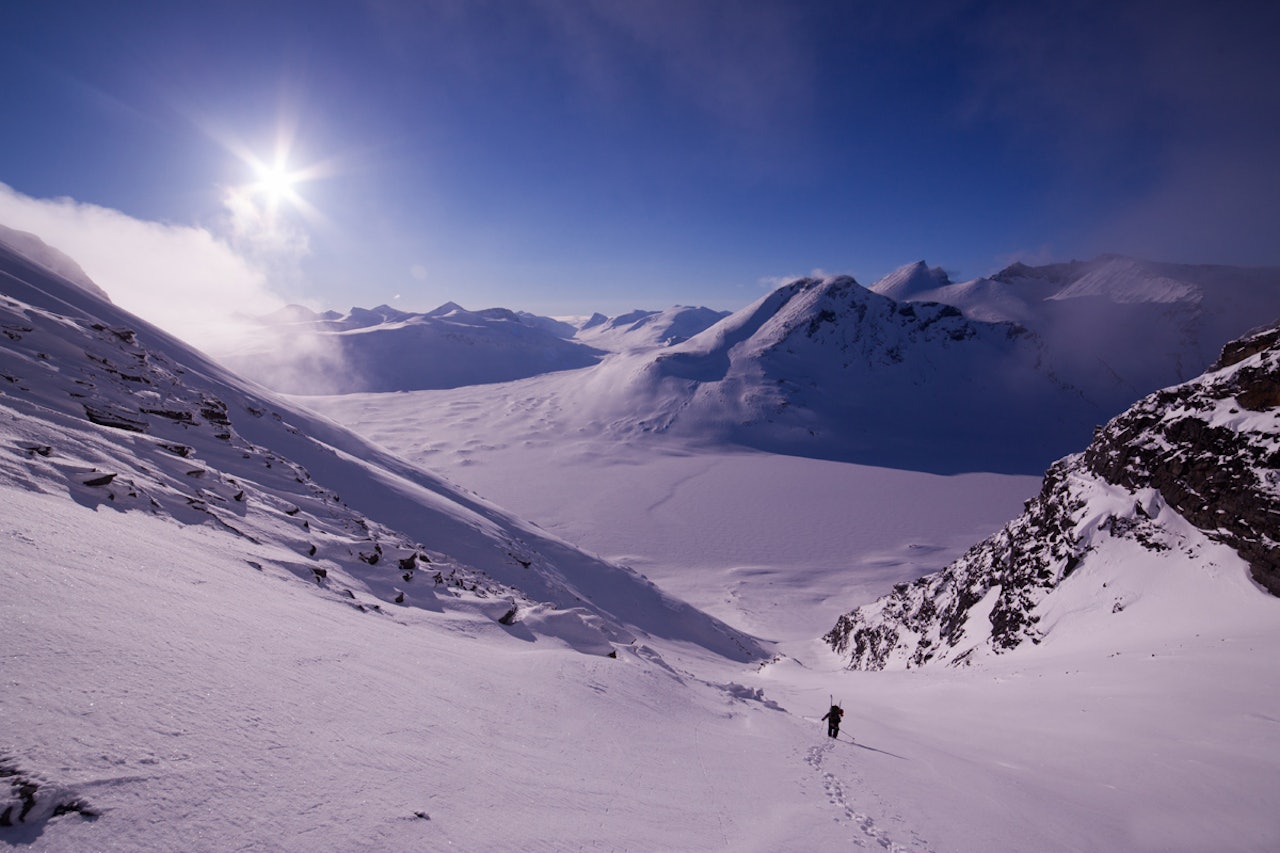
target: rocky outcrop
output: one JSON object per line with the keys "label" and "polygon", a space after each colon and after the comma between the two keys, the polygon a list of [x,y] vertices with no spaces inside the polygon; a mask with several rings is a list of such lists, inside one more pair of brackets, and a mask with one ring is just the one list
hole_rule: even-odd
{"label": "rocky outcrop", "polygon": [[1170,506],[1212,538],[1231,546],[1249,563],[1255,581],[1280,596],[1280,489],[1277,482],[1280,458],[1280,327],[1273,327],[1227,345],[1214,371],[1201,380],[1153,394],[1107,425],[1084,454],[1084,465],[1106,481],[1134,489],[1148,487],[1156,489]]}
{"label": "rocky outcrop", "polygon": [[1165,529],[1170,509],[1210,540],[1232,547],[1249,566],[1254,581],[1273,594],[1280,595],[1280,343],[1280,325],[1229,343],[1213,370],[1194,381],[1150,395],[1098,430],[1089,448],[1050,467],[1039,495],[1028,502],[1022,515],[938,573],[896,587],[889,595],[842,616],[823,639],[855,669],[881,669],[891,665],[917,667],[932,662],[964,663],[979,649],[998,653],[1041,638],[1039,606],[1089,558],[1095,535],[1130,540],[1149,551],[1167,551],[1178,537]]}
{"label": "rocky outcrop", "polygon": [[[1047,472],[1040,495],[1027,502],[1024,513],[940,572],[895,587],[888,596],[842,616],[823,639],[839,654],[850,656],[850,669],[882,669],[895,657],[910,669],[940,658],[962,663],[974,649],[973,641],[979,637],[998,650],[1009,649],[1038,637],[1034,605],[1079,565],[1081,546],[1073,531],[1084,500],[1071,489],[1071,464],[1061,461]],[[976,616],[982,624],[971,624]]]}

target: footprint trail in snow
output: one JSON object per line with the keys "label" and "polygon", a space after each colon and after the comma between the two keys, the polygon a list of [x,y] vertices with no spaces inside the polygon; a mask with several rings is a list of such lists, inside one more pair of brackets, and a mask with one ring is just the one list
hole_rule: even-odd
{"label": "footprint trail in snow", "polygon": [[[930,851],[928,844],[910,829],[911,840],[905,843],[894,840],[887,831],[880,827],[871,816],[855,808],[846,792],[846,785],[835,773],[824,770],[824,761],[834,748],[834,744],[828,743],[809,747],[804,761],[821,775],[825,794],[829,802],[841,812],[836,821],[855,826],[862,835],[852,840],[857,847],[869,847],[868,842],[891,853],[909,853],[913,851]],[[864,792],[869,790],[863,780],[854,772],[856,787]],[[902,818],[894,818],[901,822]]]}

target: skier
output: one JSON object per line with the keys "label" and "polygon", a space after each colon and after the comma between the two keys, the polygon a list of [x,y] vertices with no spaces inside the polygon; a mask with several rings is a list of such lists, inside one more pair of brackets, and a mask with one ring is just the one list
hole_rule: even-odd
{"label": "skier", "polygon": [[834,738],[838,737],[840,722],[843,715],[843,710],[837,704],[832,704],[829,711],[821,719],[828,722],[828,733],[829,737]]}

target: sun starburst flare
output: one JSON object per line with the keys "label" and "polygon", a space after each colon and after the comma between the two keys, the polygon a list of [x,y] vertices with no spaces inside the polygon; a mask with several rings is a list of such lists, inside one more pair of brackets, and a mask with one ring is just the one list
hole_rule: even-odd
{"label": "sun starburst flare", "polygon": [[310,230],[327,225],[326,217],[305,195],[307,185],[334,174],[336,170],[332,161],[318,161],[299,167],[294,156],[294,134],[292,124],[284,122],[278,131],[273,154],[265,157],[229,134],[218,134],[223,147],[241,162],[245,179],[223,190],[223,205],[228,215],[229,235],[235,244],[272,264],[292,269],[303,256],[310,253]]}

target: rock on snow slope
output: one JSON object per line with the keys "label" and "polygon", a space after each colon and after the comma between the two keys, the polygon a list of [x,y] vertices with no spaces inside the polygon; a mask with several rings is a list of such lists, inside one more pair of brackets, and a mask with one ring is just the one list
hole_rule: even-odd
{"label": "rock on snow slope", "polygon": [[601,654],[650,630],[744,659],[761,653],[750,640],[664,594],[632,572],[585,555],[457,487],[389,455],[329,421],[297,409],[236,378],[176,340],[0,243],[3,301],[0,305],[0,405],[5,413],[5,454],[0,457],[0,472],[8,484],[44,493],[69,493],[81,503],[212,526],[250,542],[269,542],[290,554],[278,567],[369,608],[420,607],[437,610],[454,598],[483,599],[496,619],[514,608],[513,620],[542,633],[558,634]]}
{"label": "rock on snow slope", "polygon": [[1241,619],[1276,609],[1263,590],[1280,596],[1280,325],[1230,343],[1210,372],[1197,379],[1150,395],[1100,429],[1087,450],[1057,462],[1047,473],[1041,490],[1019,517],[939,573],[897,586],[890,595],[841,617],[824,639],[855,668],[874,669],[964,662],[1031,643],[1061,640],[1076,632],[1097,631],[1102,635],[1165,622],[1165,630],[1190,634],[1218,615]]}

